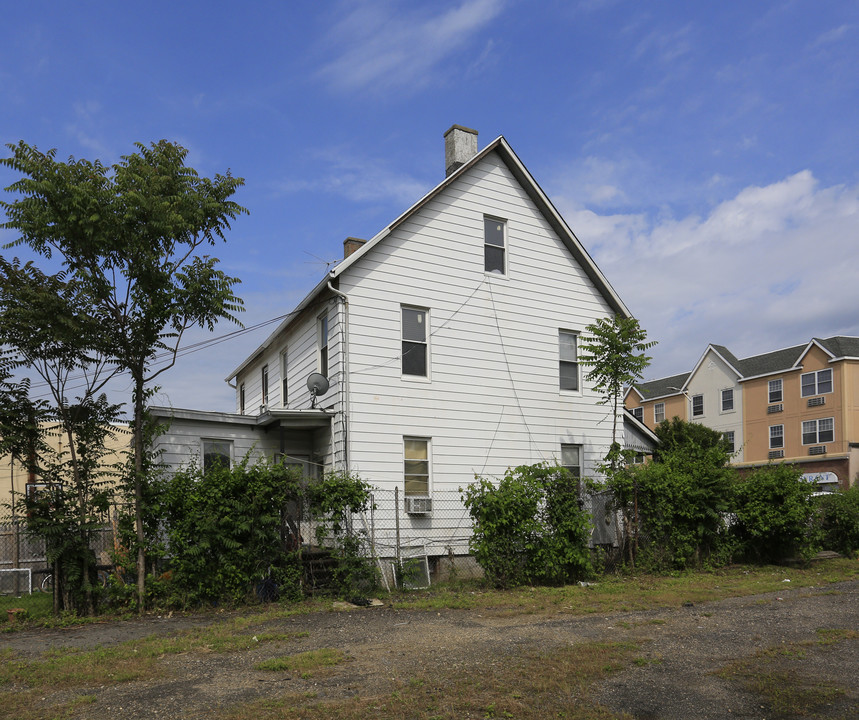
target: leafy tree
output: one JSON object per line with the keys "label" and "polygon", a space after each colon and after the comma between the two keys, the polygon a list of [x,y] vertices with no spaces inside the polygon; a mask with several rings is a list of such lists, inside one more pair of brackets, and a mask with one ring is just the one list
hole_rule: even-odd
{"label": "leafy tree", "polygon": [[586,327],[586,332],[581,341],[580,363],[591,369],[585,377],[594,384],[594,389],[602,395],[601,404],[610,404],[612,409],[612,444],[605,459],[610,471],[618,470],[622,461],[621,447],[617,440],[617,426],[618,408],[623,388],[641,379],[651,359],[645,352],[657,343],[646,339],[646,333],[635,318],[616,315],[611,318],[603,318]]}
{"label": "leafy tree", "polygon": [[24,245],[47,261],[60,262],[62,273],[89,302],[88,318],[99,327],[99,351],[119,370],[131,373],[133,410],[133,471],[130,481],[134,499],[137,546],[138,593],[142,612],[145,598],[144,469],[145,402],[153,380],[174,364],[185,331],[196,326],[211,329],[220,318],[236,321],[235,313],[244,308],[233,290],[238,280],[218,269],[218,260],[199,251],[224,239],[231,221],[247,210],[230,199],[244,181],[228,173],[205,179],[184,164],[188,150],[164,140],[148,145],[137,144],[138,152],[121,158],[121,162],[109,167],[98,161],[78,160],[56,161],[56,150],[43,153],[23,142],[8,146],[13,154],[0,162],[24,176],[6,189],[21,196],[13,202],[0,202],[9,220],[1,226],[21,233],[9,247]]}
{"label": "leafy tree", "polygon": [[823,545],[825,549],[837,551],[850,557],[854,556],[859,548],[859,484],[854,484],[847,490],[840,490],[834,493],[829,493],[817,498],[820,509],[820,520]]}
{"label": "leafy tree", "polygon": [[[107,507],[109,471],[102,465],[106,437],[112,434],[111,423],[117,419],[118,407],[109,404],[100,390],[117,370],[107,366],[96,325],[88,312],[88,299],[81,284],[63,272],[48,276],[30,263],[0,259],[0,333],[9,347],[7,371],[33,372],[40,377],[51,401],[30,399],[30,378],[6,384],[6,395],[22,415],[18,421],[4,413],[2,433],[21,458],[22,451],[31,472],[38,473],[50,488],[43,498],[27,502],[29,532],[45,537],[48,560],[54,564],[55,612],[64,609],[95,612],[92,583],[96,565],[89,545],[95,530],[101,525]],[[50,435],[58,437],[54,443],[46,441]]]}
{"label": "leafy tree", "polygon": [[463,491],[463,498],[474,525],[469,547],[491,581],[502,588],[532,582],[558,584],[588,576],[592,571],[588,543],[591,519],[580,506],[577,483],[564,468],[542,463],[508,470],[498,484],[487,478],[479,477]]}
{"label": "leafy tree", "polygon": [[815,506],[812,496],[816,486],[803,480],[801,476],[801,469],[787,464],[772,464],[754,471],[737,483],[735,491],[735,504],[736,522],[732,528],[742,545],[742,549],[746,556],[762,562],[774,562],[798,555],[809,558],[817,549],[817,539],[811,530]]}
{"label": "leafy tree", "polygon": [[659,441],[652,462],[636,466],[630,466],[613,474],[609,479],[609,485],[623,513],[628,535],[632,540],[628,549],[633,563],[639,550],[639,534],[647,540],[648,559],[655,568],[681,568],[713,560],[725,546],[725,518],[731,504],[734,470],[728,466],[730,450],[721,433],[701,425],[690,423],[675,418],[657,425],[656,434]]}

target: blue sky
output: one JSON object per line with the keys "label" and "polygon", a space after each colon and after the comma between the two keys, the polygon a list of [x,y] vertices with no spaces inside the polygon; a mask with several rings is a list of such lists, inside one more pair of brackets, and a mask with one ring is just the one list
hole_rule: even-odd
{"label": "blue sky", "polygon": [[[479,147],[504,134],[651,337],[658,341],[648,378],[691,369],[709,342],[725,344],[739,357],[804,342],[814,335],[859,334],[859,6],[854,0],[685,2],[476,0],[403,2],[366,2],[16,3],[4,9],[5,40],[0,46],[0,142],[26,141],[59,154],[114,162],[142,143],[168,138],[189,148],[189,164],[206,176],[228,169],[247,180],[236,199],[249,209],[217,252],[227,273],[241,277],[247,327],[289,311],[342,253],[344,237],[371,237],[443,178],[443,132],[455,122],[479,130]],[[222,379],[269,333],[270,326],[186,357],[160,379],[159,404],[230,411],[235,397]],[[3,188],[16,178],[0,170]]]}

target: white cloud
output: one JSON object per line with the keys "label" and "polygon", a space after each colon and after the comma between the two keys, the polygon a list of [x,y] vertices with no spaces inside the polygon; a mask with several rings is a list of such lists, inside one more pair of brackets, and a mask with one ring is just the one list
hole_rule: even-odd
{"label": "white cloud", "polygon": [[[351,10],[329,33],[328,44],[334,51],[336,57],[319,70],[318,76],[335,89],[341,91],[370,90],[377,92],[396,90],[413,92],[429,83],[438,65],[464,46],[502,10],[502,0],[465,0],[454,7],[430,15],[424,10],[392,2],[353,5]],[[486,45],[474,64],[486,63],[486,53],[492,47]]]}
{"label": "white cloud", "polygon": [[319,168],[323,171],[319,177],[299,180],[286,180],[276,185],[276,192],[289,193],[307,191],[320,191],[341,195],[354,202],[389,202],[408,207],[431,188],[428,184],[406,174],[392,169],[388,163],[359,156],[344,147],[322,150],[318,155]]}
{"label": "white cloud", "polygon": [[651,218],[641,214],[601,215],[561,199],[557,202],[572,228],[653,339],[659,340],[650,377],[689,370],[709,342],[724,344],[740,357],[805,342],[814,335],[859,334],[859,283],[855,282],[859,258],[859,185],[821,187],[810,171],[804,170],[768,186],[747,188],[712,208],[705,216]]}

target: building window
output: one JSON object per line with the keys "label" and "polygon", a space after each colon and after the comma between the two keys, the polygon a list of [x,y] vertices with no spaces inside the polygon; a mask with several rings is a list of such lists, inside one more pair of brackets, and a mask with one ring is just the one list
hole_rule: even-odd
{"label": "building window", "polygon": [[239,406],[240,414],[245,414],[246,406],[246,400],[245,385],[246,384],[242,383],[239,388]]}
{"label": "building window", "polygon": [[814,395],[818,395],[832,392],[833,388],[832,379],[832,368],[804,374],[801,375],[801,396],[806,397]]}
{"label": "building window", "polygon": [[318,371],[327,378],[329,367],[329,348],[328,325],[328,317],[324,315],[318,318]]}
{"label": "building window", "polygon": [[779,403],[783,402],[783,383],[782,379],[770,380],[768,386],[768,404]]}
{"label": "building window", "polygon": [[570,444],[561,444],[561,466],[567,470],[574,478],[581,478],[581,463],[582,449],[580,445]]}
{"label": "building window", "polygon": [[722,412],[726,412],[733,411],[734,405],[733,389],[723,389],[721,392],[721,408]]}
{"label": "building window", "polygon": [[203,469],[204,473],[214,468],[219,467],[229,468],[231,464],[232,448],[232,442],[228,440],[210,439],[202,439],[202,453]]}
{"label": "building window", "polygon": [[497,218],[484,217],[484,264],[485,272],[505,275],[505,236],[506,222]]}
{"label": "building window", "polygon": [[427,377],[428,363],[428,339],[427,326],[428,314],[427,310],[402,306],[401,310],[402,326],[402,375]]}
{"label": "building window", "polygon": [[704,399],[702,393],[697,395],[693,395],[691,399],[692,407],[692,416],[695,417],[702,416],[704,413]]}
{"label": "building window", "polygon": [[559,381],[561,390],[578,390],[579,386],[578,380],[577,337],[575,333],[561,330],[559,333]]}
{"label": "building window", "polygon": [[632,412],[633,416],[638,420],[642,422],[643,422],[643,407],[637,407],[632,410]]}
{"label": "building window", "polygon": [[727,443],[731,453],[735,453],[735,431],[727,431],[722,434]]}
{"label": "building window", "polygon": [[264,407],[268,405],[269,393],[269,382],[268,365],[264,365],[261,370],[261,403]]}
{"label": "building window", "polygon": [[659,424],[665,420],[665,403],[656,403],[654,406],[654,420],[655,424]]}
{"label": "building window", "polygon": [[820,444],[834,441],[834,418],[805,421],[802,422],[802,439],[803,445],[809,445]]}
{"label": "building window", "polygon": [[769,448],[773,449],[784,448],[784,426],[782,425],[769,426]]}
{"label": "building window", "polygon": [[404,437],[404,487],[406,496],[429,496],[429,439]]}
{"label": "building window", "polygon": [[282,405],[285,409],[288,404],[288,360],[287,351],[285,348],[281,353],[280,357],[281,363],[281,381],[282,401]]}

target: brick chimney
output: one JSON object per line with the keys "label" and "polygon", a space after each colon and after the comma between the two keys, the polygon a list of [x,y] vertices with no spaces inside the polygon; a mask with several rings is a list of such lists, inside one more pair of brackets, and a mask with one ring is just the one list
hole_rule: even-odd
{"label": "brick chimney", "polygon": [[343,241],[344,251],[344,259],[347,258],[367,242],[366,240],[352,237],[348,237]]}
{"label": "brick chimney", "polygon": [[446,178],[477,154],[477,131],[458,125],[454,125],[444,133],[445,145],[445,162]]}

